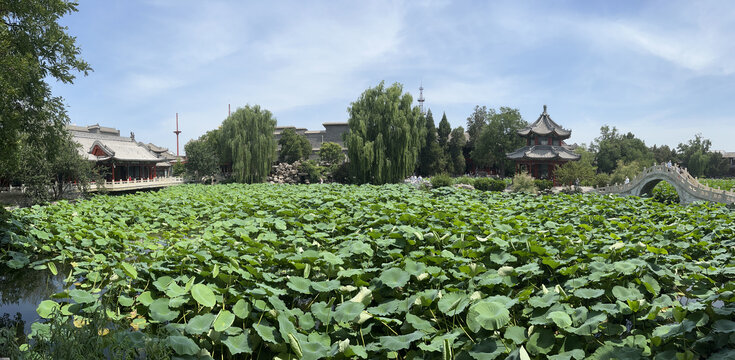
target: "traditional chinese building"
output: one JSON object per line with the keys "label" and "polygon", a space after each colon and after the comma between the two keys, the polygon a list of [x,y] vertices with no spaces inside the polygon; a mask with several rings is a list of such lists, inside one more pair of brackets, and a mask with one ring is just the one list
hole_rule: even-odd
{"label": "traditional chinese building", "polygon": [[97,167],[107,168],[106,181],[153,179],[159,177],[170,176],[172,166],[171,161],[172,155],[166,149],[158,147],[152,144],[145,144],[136,142],[133,134],[129,137],[120,136],[120,131],[114,128],[104,127],[97,125],[81,126],[68,125],[67,129],[75,142],[80,145],[79,152],[84,158],[94,162]]}
{"label": "traditional chinese building", "polygon": [[575,152],[563,141],[571,136],[571,130],[564,129],[552,120],[547,112],[547,105],[543,106],[543,112],[536,121],[518,132],[518,134],[526,139],[526,146],[507,154],[508,158],[516,161],[516,172],[526,172],[535,178],[552,180],[556,186],[557,182],[554,174],[556,168],[569,161],[575,161],[580,159],[580,155]]}

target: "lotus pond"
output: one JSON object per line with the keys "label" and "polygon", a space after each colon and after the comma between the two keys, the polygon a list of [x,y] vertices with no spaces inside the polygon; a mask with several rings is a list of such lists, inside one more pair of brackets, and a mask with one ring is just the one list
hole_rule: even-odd
{"label": "lotus pond", "polygon": [[[667,205],[646,199],[581,195],[540,196],[484,192],[452,188],[424,191],[401,185],[375,186],[315,185],[290,186],[234,185],[189,185],[118,197],[98,196],[88,200],[15,210],[0,233],[2,262],[12,269],[58,274],[63,270],[66,281],[61,291],[43,300],[36,310],[42,318],[69,321],[83,329],[89,318],[101,312],[128,333],[159,334],[178,358],[383,359],[732,359],[735,353],[735,212],[721,205],[705,204],[689,206]],[[33,323],[31,338],[47,337],[51,321]]]}

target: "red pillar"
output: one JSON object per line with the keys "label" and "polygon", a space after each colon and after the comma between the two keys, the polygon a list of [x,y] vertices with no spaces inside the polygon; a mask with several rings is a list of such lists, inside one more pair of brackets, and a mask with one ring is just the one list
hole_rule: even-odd
{"label": "red pillar", "polygon": [[114,164],[115,163],[111,164],[112,174],[112,182],[116,181],[115,180],[115,168]]}

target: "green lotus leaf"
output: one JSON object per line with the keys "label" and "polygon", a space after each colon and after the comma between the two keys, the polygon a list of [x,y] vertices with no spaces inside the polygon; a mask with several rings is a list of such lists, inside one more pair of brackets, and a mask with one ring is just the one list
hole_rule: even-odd
{"label": "green lotus leaf", "polygon": [[169,305],[170,300],[167,298],[161,298],[152,302],[149,308],[151,318],[156,321],[163,322],[171,321],[175,319],[179,314],[179,312],[170,310]]}
{"label": "green lotus leaf", "polygon": [[735,322],[730,320],[721,319],[714,322],[712,328],[715,332],[722,333],[731,333],[735,332]]}
{"label": "green lotus leaf", "polygon": [[501,341],[491,338],[486,338],[471,348],[468,353],[473,359],[480,360],[490,360],[494,359],[501,354],[505,352],[506,348]]}
{"label": "green lotus leaf", "polygon": [[526,347],[529,353],[533,355],[544,354],[548,354],[552,349],[556,343],[556,339],[553,331],[549,329],[543,328],[541,329],[534,329],[534,331],[529,338],[526,344]]}
{"label": "green lotus leaf", "polygon": [[355,320],[365,308],[364,304],[358,302],[346,301],[336,307],[334,311],[333,318],[338,322],[351,322]]}
{"label": "green lotus leaf", "polygon": [[274,327],[262,324],[253,324],[252,326],[261,338],[265,341],[272,343],[277,343],[276,338],[276,330]]}
{"label": "green lotus leaf", "polygon": [[410,313],[406,313],[406,322],[410,324],[415,330],[420,330],[427,334],[434,333],[437,331],[430,322]]}
{"label": "green lotus leaf", "polygon": [[120,295],[118,298],[118,303],[123,306],[128,307],[132,306],[134,303],[134,299],[131,298],[124,295]]}
{"label": "green lotus leaf", "polygon": [[382,283],[389,287],[394,288],[402,287],[406,285],[410,278],[410,274],[407,272],[399,268],[392,268],[382,272],[379,279]]}
{"label": "green lotus leaf", "polygon": [[242,333],[236,336],[227,336],[222,340],[222,344],[226,346],[232,355],[236,355],[242,353],[251,354],[253,350],[249,340],[249,330],[245,329]]}
{"label": "green lotus leaf", "polygon": [[195,301],[201,305],[205,307],[213,307],[216,303],[216,298],[214,293],[207,285],[201,284],[196,284],[192,286],[192,287],[190,292]]}
{"label": "green lotus leaf", "polygon": [[243,319],[247,318],[251,310],[250,305],[247,301],[243,299],[239,299],[233,307],[232,311],[238,318]]}
{"label": "green lotus leaf", "polygon": [[550,313],[549,312],[548,316],[559,328],[564,329],[569,328],[572,324],[572,320],[570,316],[564,311],[554,311]]}
{"label": "green lotus leaf", "polygon": [[132,278],[133,279],[137,279],[137,275],[138,275],[137,271],[134,265],[124,262],[120,262],[121,266],[125,274]]}
{"label": "green lotus leaf", "polygon": [[340,288],[341,284],[339,280],[332,280],[328,281],[311,282],[311,288],[318,292],[324,293],[336,290]]}
{"label": "green lotus leaf", "polygon": [[573,295],[579,298],[587,299],[591,299],[596,298],[602,296],[605,292],[604,290],[598,289],[583,288],[579,288],[579,289],[574,290]]}
{"label": "green lotus leaf", "polygon": [[462,312],[468,306],[470,302],[469,297],[466,293],[460,291],[457,291],[444,294],[437,304],[439,311],[447,315],[453,316],[458,314]]}
{"label": "green lotus leaf", "polygon": [[516,344],[521,344],[527,340],[526,332],[526,328],[518,326],[508,326],[506,329],[503,337],[512,341]]}
{"label": "green lotus leaf", "polygon": [[393,351],[397,351],[409,348],[412,342],[423,338],[424,334],[420,331],[417,331],[412,333],[404,335],[396,336],[383,336],[379,337],[379,341],[382,348]]}
{"label": "green lotus leaf", "polygon": [[225,330],[231,326],[235,319],[235,315],[227,310],[220,310],[214,321],[213,326],[215,331],[221,332]]}
{"label": "green lotus leaf", "polygon": [[571,359],[581,360],[585,359],[585,353],[583,350],[579,349],[575,349],[573,350],[567,351],[554,355],[549,355],[548,358],[550,360],[573,360]]}
{"label": "green lotus leaf", "polygon": [[292,321],[288,317],[285,313],[280,313],[277,318],[278,326],[278,330],[280,334],[283,339],[288,339],[288,335],[291,334],[296,333],[296,328]]}
{"label": "green lotus leaf", "polygon": [[493,330],[499,329],[506,325],[510,320],[510,313],[503,304],[496,302],[481,301],[474,304],[469,308],[466,319],[468,327],[475,333],[480,331],[480,329]]}
{"label": "green lotus leaf", "polygon": [[145,306],[149,306],[153,303],[154,299],[153,299],[150,291],[146,291],[137,296],[137,301],[139,302],[143,305]]}
{"label": "green lotus leaf", "polygon": [[68,291],[70,296],[75,302],[82,304],[85,303],[92,303],[96,301],[99,296],[92,294],[87,291],[78,289]]}
{"label": "green lotus leaf", "polygon": [[612,264],[615,271],[624,275],[631,275],[636,272],[637,268],[637,265],[630,261],[619,261]]}
{"label": "green lotus leaf", "polygon": [[168,343],[175,352],[180,355],[194,355],[198,353],[200,349],[195,342],[191,339],[185,336],[174,335],[168,337],[167,340]]}
{"label": "green lotus leaf", "polygon": [[293,290],[305,294],[310,294],[310,287],[312,283],[311,281],[305,278],[297,276],[291,276],[286,284],[289,288]]}
{"label": "green lotus leaf", "polygon": [[51,318],[52,314],[59,310],[59,305],[57,302],[50,300],[43,300],[38,306],[36,310],[39,316],[45,319]]}
{"label": "green lotus leaf", "polygon": [[628,288],[620,286],[614,286],[612,290],[612,294],[620,301],[632,300],[636,300],[643,299],[643,295],[637,289],[633,288]]}
{"label": "green lotus leaf", "polygon": [[410,274],[410,275],[417,276],[421,275],[421,274],[426,272],[426,265],[422,262],[417,262],[411,259],[407,259],[404,263],[404,270]]}
{"label": "green lotus leaf", "polygon": [[211,313],[205,313],[207,314],[199,315],[195,316],[188,321],[186,325],[185,331],[189,334],[198,335],[206,332],[210,329],[215,318],[215,315]]}

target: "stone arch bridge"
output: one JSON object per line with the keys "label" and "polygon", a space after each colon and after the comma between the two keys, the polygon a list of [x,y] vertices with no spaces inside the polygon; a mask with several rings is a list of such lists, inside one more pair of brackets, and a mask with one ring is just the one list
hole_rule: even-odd
{"label": "stone arch bridge", "polygon": [[698,201],[704,201],[717,202],[729,204],[735,204],[735,192],[726,191],[709,187],[700,183],[688,173],[686,169],[674,165],[670,166],[664,165],[655,165],[644,170],[627,184],[617,184],[605,187],[597,188],[596,191],[602,194],[610,194],[614,193],[627,196],[634,196],[651,195],[653,188],[661,181],[666,181],[674,187],[679,196],[680,203],[685,204],[689,204]]}

